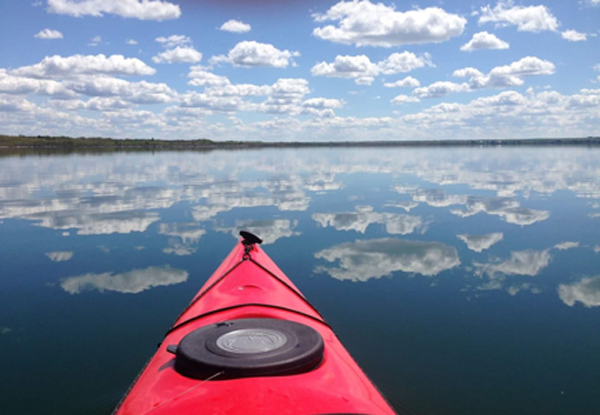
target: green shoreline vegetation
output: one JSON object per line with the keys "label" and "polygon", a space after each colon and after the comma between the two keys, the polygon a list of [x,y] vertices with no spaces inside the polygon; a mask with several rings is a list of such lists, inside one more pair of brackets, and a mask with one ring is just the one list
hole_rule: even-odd
{"label": "green shoreline vegetation", "polygon": [[75,138],[64,136],[18,136],[0,135],[0,149],[59,149],[72,151],[83,150],[175,150],[247,149],[252,148],[293,148],[316,147],[426,147],[449,146],[556,146],[564,145],[589,146],[600,145],[600,136],[592,136],[576,138],[549,138],[513,139],[457,140],[446,140],[426,141],[422,140],[368,141],[299,142],[230,141],[215,141],[208,139],[186,140],[125,139],[118,139],[95,137],[79,137]]}

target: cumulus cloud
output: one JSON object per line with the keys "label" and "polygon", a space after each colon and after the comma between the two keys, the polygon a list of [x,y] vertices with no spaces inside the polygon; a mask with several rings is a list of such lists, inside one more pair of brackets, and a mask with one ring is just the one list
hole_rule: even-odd
{"label": "cumulus cloud", "polygon": [[251,25],[243,22],[231,19],[226,22],[221,26],[219,30],[226,31],[234,33],[246,33],[250,31],[251,29]]}
{"label": "cumulus cloud", "polygon": [[406,77],[406,78],[389,83],[384,83],[384,87],[391,88],[401,87],[408,88],[412,88],[420,86],[420,81],[410,76]]}
{"label": "cumulus cloud", "polygon": [[508,49],[510,45],[506,42],[501,40],[493,34],[488,33],[487,31],[483,31],[473,35],[472,39],[460,48],[461,51],[465,51],[470,52],[477,50],[484,49]]}
{"label": "cumulus cloud", "polygon": [[101,17],[105,14],[112,14],[127,18],[134,18],[144,20],[155,20],[159,21],[178,18],[181,14],[180,6],[166,1],[158,0],[80,0],[76,1],[72,0],[48,0],[48,12],[53,13],[67,15],[76,17],[89,16]]}
{"label": "cumulus cloud", "polygon": [[[317,111],[319,106],[329,111],[333,108],[341,105],[341,101],[322,98],[315,98],[305,106],[301,105],[305,95],[310,92],[307,80],[300,78],[281,78],[271,85],[235,84],[229,84],[227,79],[214,79],[202,74],[200,80],[206,87],[204,93],[190,92],[181,96],[181,105],[188,108],[195,107],[227,112],[242,111],[253,111],[269,113],[282,113],[297,114]],[[244,97],[263,96],[267,99],[260,103],[244,100]],[[215,81],[213,85],[209,83]]]}
{"label": "cumulus cloud", "polygon": [[457,83],[446,81],[439,81],[425,87],[416,88],[413,93],[416,97],[425,99],[430,98],[438,98],[443,97],[451,93],[462,92],[468,92],[471,90],[470,86],[466,83],[459,84]]}
{"label": "cumulus cloud", "polygon": [[103,54],[95,55],[77,55],[65,57],[57,55],[46,57],[39,63],[34,65],[21,67],[11,71],[16,75],[37,78],[42,78],[58,76],[87,75],[99,74],[118,75],[153,75],[157,71],[136,58],[126,58],[121,55],[114,55],[107,57]]}
{"label": "cumulus cloud", "polygon": [[183,47],[177,46],[176,48],[167,50],[163,52],[152,58],[155,63],[198,63],[202,58],[202,54],[192,47]]}
{"label": "cumulus cloud", "polygon": [[92,274],[70,277],[63,279],[60,284],[62,289],[70,294],[79,294],[85,291],[92,290],[96,290],[100,292],[109,291],[130,294],[136,294],[154,287],[171,285],[181,283],[187,281],[189,275],[187,271],[163,266],[165,267],[151,267],[144,269],[135,269],[131,271],[118,274],[109,273]]}
{"label": "cumulus cloud", "polygon": [[229,63],[235,66],[248,67],[271,67],[284,68],[290,65],[295,65],[292,58],[300,56],[300,53],[296,51],[291,52],[287,50],[280,50],[270,44],[261,43],[254,41],[242,41],[234,46],[229,52],[227,56],[223,55],[213,56],[210,63],[217,63],[224,62]]}
{"label": "cumulus cloud", "polygon": [[405,44],[434,43],[444,42],[462,34],[467,21],[464,17],[449,13],[440,8],[433,7],[402,12],[396,11],[394,6],[387,6],[381,3],[374,4],[367,0],[342,1],[331,7],[326,13],[313,15],[316,22],[337,21],[337,26],[329,25],[313,29],[313,35],[322,39],[345,44],[353,44],[357,46],[374,46],[391,47]]}
{"label": "cumulus cloud", "polygon": [[192,66],[188,75],[191,79],[188,83],[189,85],[198,86],[217,86],[221,87],[226,86],[231,84],[228,78],[224,76],[217,75],[211,72],[207,68],[200,66]]}
{"label": "cumulus cloud", "polygon": [[580,302],[587,307],[596,307],[600,306],[600,276],[584,278],[571,284],[561,284],[558,288],[558,293],[561,300],[568,306],[574,306],[575,302]]}
{"label": "cumulus cloud", "polygon": [[587,34],[578,32],[575,30],[568,30],[561,32],[561,34],[562,38],[572,42],[585,41],[587,40]]}
{"label": "cumulus cloud", "polygon": [[50,252],[46,253],[46,256],[51,260],[55,262],[62,262],[70,260],[73,256],[75,254],[71,251],[57,251],[55,252]]}
{"label": "cumulus cloud", "polygon": [[355,281],[366,281],[372,278],[380,278],[384,276],[389,276],[394,272],[401,272],[419,274],[426,276],[434,276],[444,271],[460,265],[460,260],[455,248],[438,242],[411,241],[392,238],[364,240],[340,244],[316,253],[315,258],[338,263],[338,267],[331,267],[321,266],[316,268],[315,272],[325,272],[335,279]]}
{"label": "cumulus cloud", "polygon": [[418,98],[414,96],[410,96],[402,94],[400,94],[396,96],[390,101],[392,104],[398,105],[402,105],[408,103],[413,103],[420,102],[419,98]]}
{"label": "cumulus cloud", "polygon": [[128,39],[127,41],[126,39],[126,44],[129,45],[136,45],[139,43],[136,40],[132,39]]}
{"label": "cumulus cloud", "polygon": [[34,36],[35,38],[44,39],[62,39],[63,35],[60,31],[47,28],[41,31]]}
{"label": "cumulus cloud", "polygon": [[160,43],[163,47],[168,48],[173,48],[177,46],[182,46],[191,44],[192,42],[191,38],[184,35],[172,35],[168,37],[161,36],[155,39],[156,42]]}
{"label": "cumulus cloud", "polygon": [[118,97],[129,102],[140,104],[166,103],[174,100],[178,94],[166,84],[162,83],[152,83],[144,81],[136,82],[131,82],[118,78],[103,76],[94,76],[65,82],[64,84],[69,90],[84,95],[94,97]]}
{"label": "cumulus cloud", "polygon": [[26,112],[24,111],[32,112],[38,109],[36,105],[27,100],[20,97],[16,97],[3,95],[0,95],[0,112],[12,113],[19,112]]}
{"label": "cumulus cloud", "polygon": [[29,94],[33,93],[41,95],[45,95],[60,99],[76,98],[76,93],[70,90],[63,84],[54,80],[44,79],[34,79],[18,76],[14,76],[7,73],[5,69],[0,69],[0,93],[6,93],[16,95]]}
{"label": "cumulus cloud", "polygon": [[458,238],[467,244],[468,249],[477,252],[482,252],[482,251],[490,248],[490,247],[503,239],[503,233],[489,233],[491,234],[479,235],[461,234],[457,235],[457,239]]}
{"label": "cumulus cloud", "polygon": [[310,108],[319,110],[340,108],[344,105],[343,101],[337,99],[317,98],[306,99],[302,104],[302,107],[306,108]]}
{"label": "cumulus cloud", "polygon": [[393,53],[387,58],[377,63],[373,63],[366,55],[350,56],[336,56],[335,61],[330,63],[324,62],[316,64],[311,70],[311,74],[315,76],[321,76],[354,79],[355,83],[362,85],[369,85],[374,81],[375,77],[384,74],[388,75],[392,74],[409,72],[409,71],[427,66],[433,66],[430,55],[426,53],[420,56],[418,56],[411,52],[404,51],[400,53]]}
{"label": "cumulus cloud", "polygon": [[473,89],[492,88],[501,88],[519,86],[525,84],[523,78],[529,76],[552,75],[555,71],[555,66],[552,62],[532,56],[527,56],[508,65],[500,66],[494,68],[486,75],[473,67],[464,68],[454,71],[453,76],[463,78],[468,77],[469,81],[468,86]]}
{"label": "cumulus cloud", "polygon": [[505,1],[499,1],[495,7],[488,6],[482,7],[479,19],[479,24],[494,23],[499,27],[511,25],[516,26],[519,31],[537,32],[546,31],[556,31],[559,25],[557,20],[547,7],[542,5],[536,6],[514,6],[512,0]]}

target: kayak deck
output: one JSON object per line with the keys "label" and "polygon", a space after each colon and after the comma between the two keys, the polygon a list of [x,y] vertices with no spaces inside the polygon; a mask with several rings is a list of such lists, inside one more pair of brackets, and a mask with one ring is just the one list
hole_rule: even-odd
{"label": "kayak deck", "polygon": [[[185,414],[321,414],[346,413],[391,414],[395,413],[345,349],[322,317],[260,247],[239,242],[177,319],[154,355],[116,411],[116,415],[134,414],[138,415]],[[226,322],[257,318],[285,320],[310,327],[321,336],[324,346],[322,359],[317,366],[303,373],[277,376],[228,377],[225,370],[200,379],[183,376],[176,370],[173,349],[189,334],[204,327],[218,327]]]}

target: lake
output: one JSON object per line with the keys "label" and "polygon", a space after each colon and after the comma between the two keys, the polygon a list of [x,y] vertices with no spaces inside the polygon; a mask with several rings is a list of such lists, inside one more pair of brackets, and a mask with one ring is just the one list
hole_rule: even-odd
{"label": "lake", "polygon": [[348,350],[400,413],[453,415],[520,414],[600,414],[600,149],[581,147],[469,148],[354,148],[48,155],[38,154],[0,157],[0,402],[1,414],[109,414],[153,352],[172,322],[233,247],[240,229],[248,229],[264,238],[263,248],[328,320]]}

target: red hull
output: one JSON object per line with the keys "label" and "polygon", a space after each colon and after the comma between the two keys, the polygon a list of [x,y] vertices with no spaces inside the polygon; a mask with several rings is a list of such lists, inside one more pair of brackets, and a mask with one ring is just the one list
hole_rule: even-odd
{"label": "red hull", "polygon": [[[117,410],[115,415],[208,414],[315,414],[338,413],[388,414],[395,413],[351,357],[319,314],[304,298],[293,284],[258,245],[252,248],[250,260],[243,260],[245,246],[240,242],[206,283],[188,307],[176,321],[156,353],[135,383]],[[321,335],[325,344],[322,364],[307,372],[293,375],[250,377],[227,380],[198,380],[182,376],[174,368],[174,355],[166,350],[167,346],[179,344],[184,336],[201,327],[225,321],[248,318],[268,318],[292,321],[311,327]]]}

